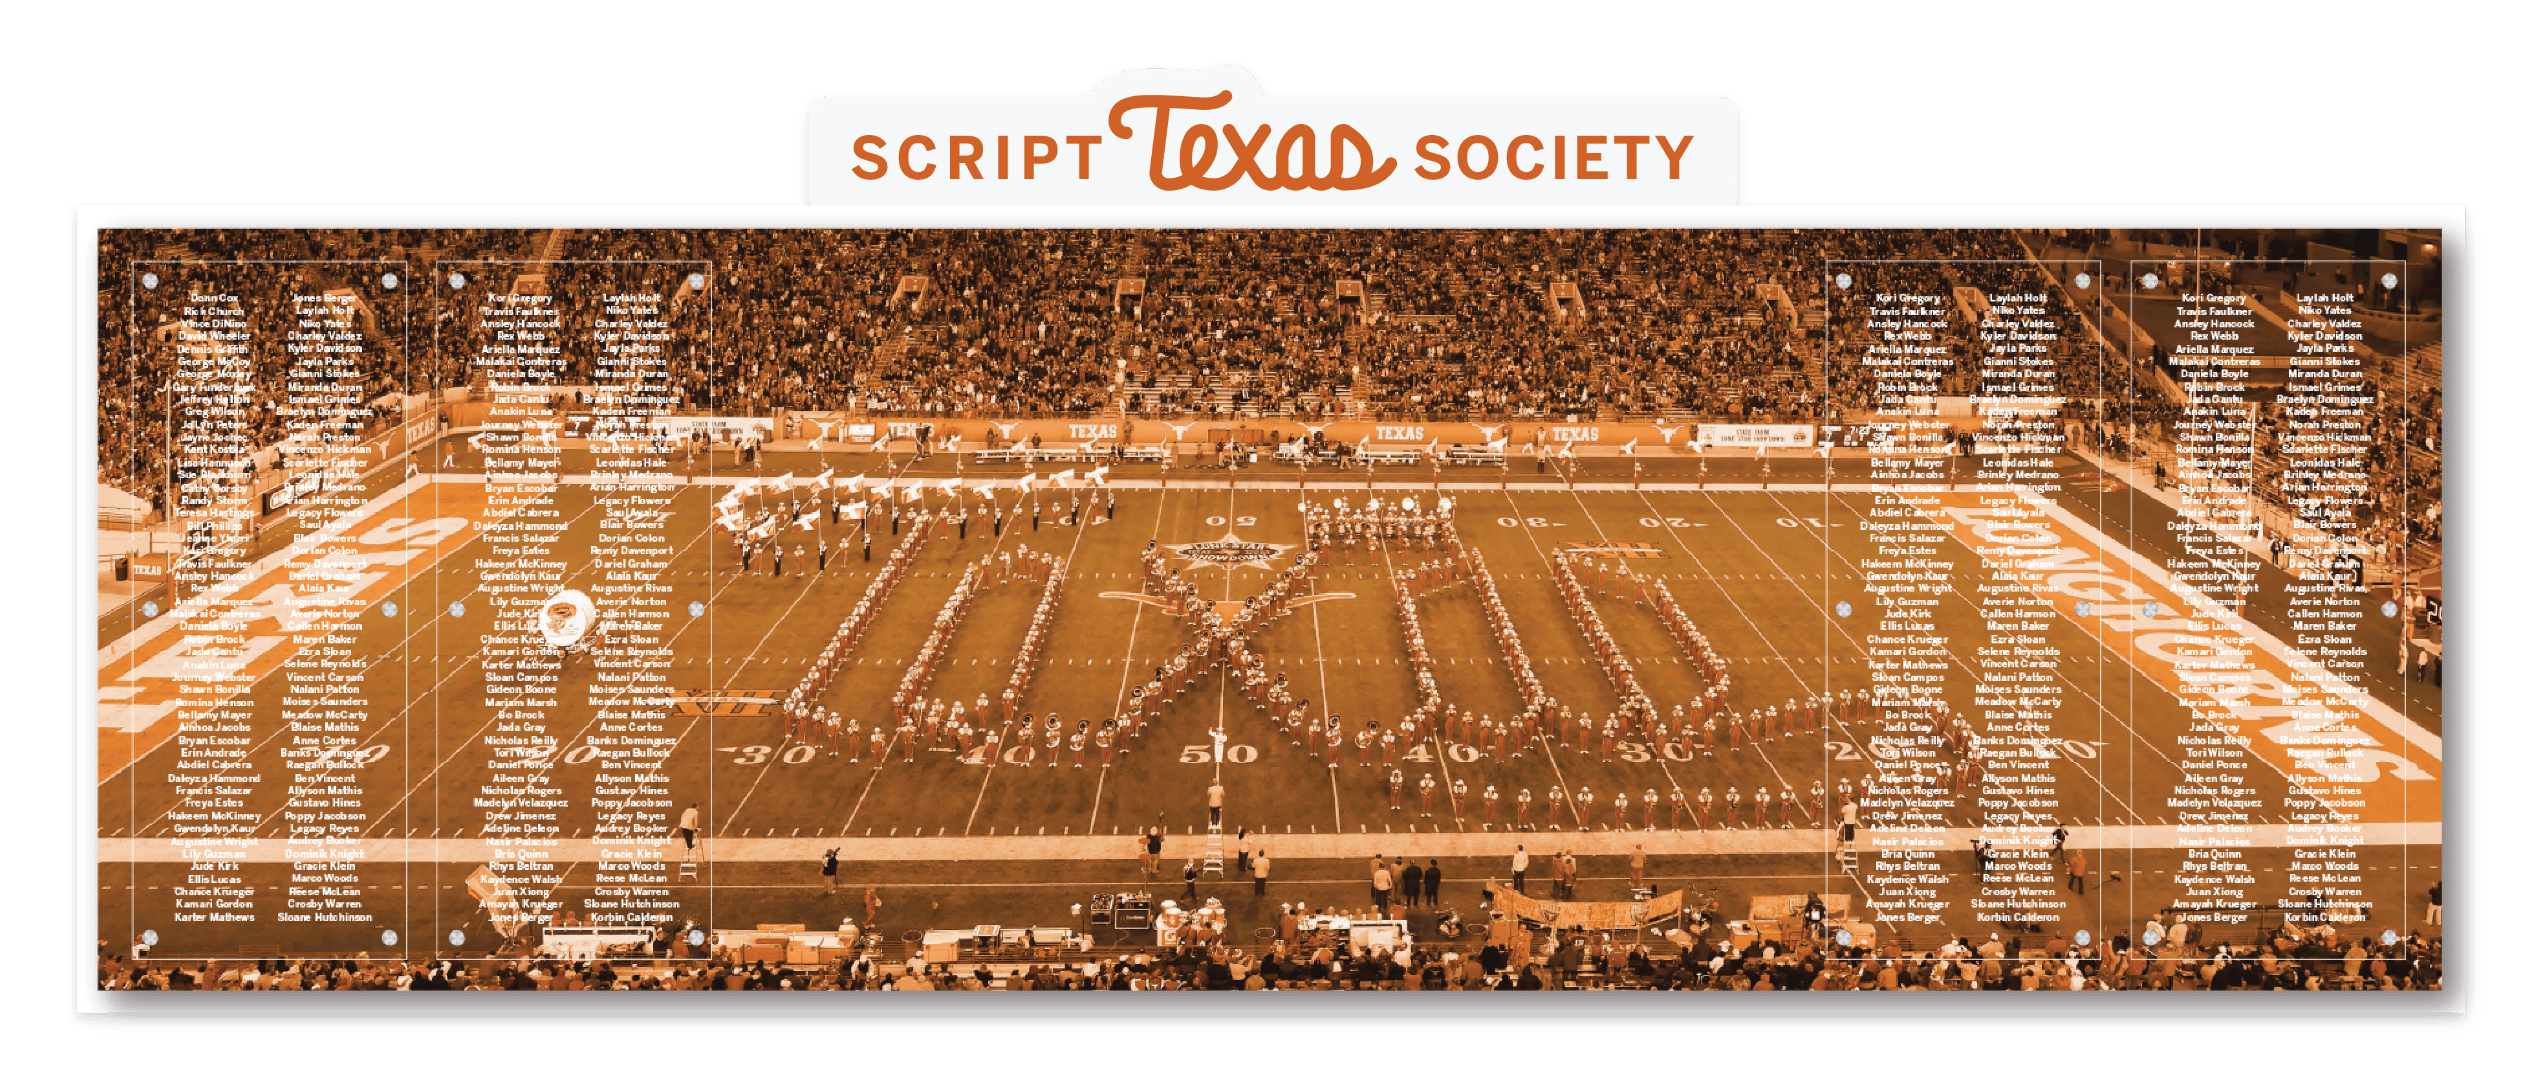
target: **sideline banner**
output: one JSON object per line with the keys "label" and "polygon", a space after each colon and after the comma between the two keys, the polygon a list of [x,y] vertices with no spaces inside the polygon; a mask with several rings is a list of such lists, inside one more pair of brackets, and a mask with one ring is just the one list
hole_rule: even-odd
{"label": "sideline banner", "polygon": [[1806,425],[1702,424],[1697,427],[1696,442],[1703,447],[1755,447],[1802,448],[1814,446],[1816,442],[1816,427]]}

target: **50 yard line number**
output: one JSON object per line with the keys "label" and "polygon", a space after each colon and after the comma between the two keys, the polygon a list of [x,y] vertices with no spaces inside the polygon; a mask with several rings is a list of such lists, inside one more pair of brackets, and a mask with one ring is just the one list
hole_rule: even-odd
{"label": "50 yard line number", "polygon": [[1187,764],[1198,764],[1224,762],[1245,764],[1254,762],[1259,757],[1255,746],[1243,744],[1224,745],[1183,745],[1177,761]]}

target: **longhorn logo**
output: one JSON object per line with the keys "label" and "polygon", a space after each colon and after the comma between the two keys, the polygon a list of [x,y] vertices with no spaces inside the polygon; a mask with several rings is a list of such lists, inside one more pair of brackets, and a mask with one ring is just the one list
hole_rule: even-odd
{"label": "longhorn logo", "polygon": [[1195,426],[1197,422],[1189,422],[1182,425],[1171,423],[1167,425],[1173,430],[1176,439],[1182,440],[1186,432]]}

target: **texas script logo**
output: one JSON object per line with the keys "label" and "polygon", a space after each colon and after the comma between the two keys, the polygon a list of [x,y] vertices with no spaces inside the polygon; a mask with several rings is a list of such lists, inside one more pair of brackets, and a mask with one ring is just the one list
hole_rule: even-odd
{"label": "texas script logo", "polygon": [[[1148,108],[1154,113],[1149,177],[1154,186],[1164,192],[1190,188],[1208,191],[1223,191],[1245,178],[1262,190],[1361,190],[1380,184],[1395,170],[1395,159],[1379,160],[1364,136],[1350,124],[1338,123],[1329,132],[1325,173],[1318,172],[1318,132],[1308,124],[1292,125],[1273,146],[1272,173],[1259,164],[1273,130],[1271,124],[1259,124],[1245,138],[1234,124],[1196,123],[1183,129],[1177,142],[1177,175],[1166,174],[1170,113],[1176,108],[1207,112],[1229,104],[1233,94],[1226,89],[1208,97],[1148,94],[1122,98],[1109,110],[1108,129],[1120,139],[1131,140],[1135,133],[1123,120],[1129,113]],[[1210,173],[1226,142],[1230,155],[1228,169],[1217,175]]]}

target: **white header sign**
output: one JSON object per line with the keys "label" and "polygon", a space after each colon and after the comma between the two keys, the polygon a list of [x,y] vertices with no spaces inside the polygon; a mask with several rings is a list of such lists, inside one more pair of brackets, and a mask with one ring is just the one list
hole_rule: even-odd
{"label": "white header sign", "polygon": [[1524,206],[1732,204],[1737,201],[1739,136],[1736,107],[1722,97],[1268,96],[1244,68],[1223,65],[1203,71],[1137,70],[1111,77],[1086,96],[963,97],[931,96],[829,97],[813,102],[809,118],[809,202],[921,206],[1030,205],[1407,205]]}

